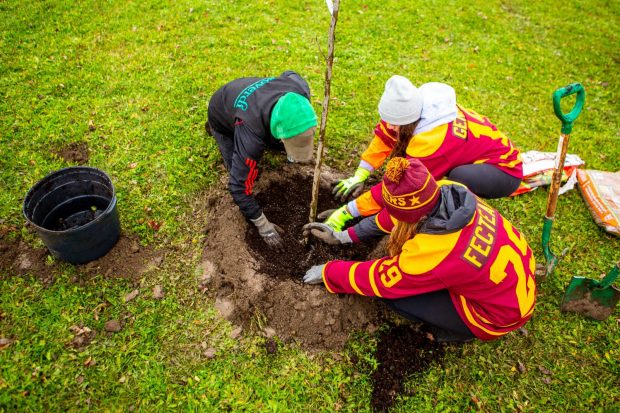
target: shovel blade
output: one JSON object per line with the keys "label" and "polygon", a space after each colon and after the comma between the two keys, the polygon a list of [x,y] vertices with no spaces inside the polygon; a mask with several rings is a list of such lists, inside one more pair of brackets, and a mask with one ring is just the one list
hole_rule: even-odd
{"label": "shovel blade", "polygon": [[565,312],[574,312],[583,314],[593,319],[601,321],[607,319],[613,311],[620,298],[620,290],[612,286],[601,288],[598,281],[582,277],[573,276],[566,290],[561,306],[561,310]]}

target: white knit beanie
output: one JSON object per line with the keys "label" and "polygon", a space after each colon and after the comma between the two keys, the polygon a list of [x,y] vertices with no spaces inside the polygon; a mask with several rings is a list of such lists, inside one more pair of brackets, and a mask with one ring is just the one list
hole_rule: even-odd
{"label": "white knit beanie", "polygon": [[378,109],[381,119],[393,125],[406,125],[417,121],[420,117],[423,104],[423,99],[422,95],[416,87],[406,78],[402,76],[394,75],[386,83],[384,92],[379,102]]}

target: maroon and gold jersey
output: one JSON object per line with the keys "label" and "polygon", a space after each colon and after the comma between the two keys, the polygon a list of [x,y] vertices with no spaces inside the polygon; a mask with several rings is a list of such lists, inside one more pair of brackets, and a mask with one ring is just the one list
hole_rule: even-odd
{"label": "maroon and gold jersey", "polygon": [[477,337],[484,340],[494,339],[522,326],[530,318],[534,308],[536,288],[534,276],[535,259],[524,236],[494,209],[478,199],[475,213],[469,223],[457,232],[439,234],[419,233],[404,244],[401,255],[364,262],[332,261],[324,266],[323,277],[324,283],[330,292],[356,294],[394,299],[447,289],[461,318]]}
{"label": "maroon and gold jersey", "polygon": [[414,157],[422,161],[437,180],[442,177],[459,165],[484,163],[492,165],[510,175],[522,179],[523,173],[520,152],[515,148],[510,140],[486,117],[482,116],[471,110],[464,109],[459,107],[456,118],[453,122],[439,126],[429,131],[414,136],[407,149],[407,156]]}
{"label": "maroon and gold jersey", "polygon": [[[487,117],[480,115],[474,111],[458,107],[457,116],[454,121],[436,127],[429,131],[414,135],[406,150],[407,156],[418,158],[429,170],[435,179],[440,179],[457,166],[469,164],[483,163],[493,165],[512,176],[522,178],[523,174],[520,153],[511,142]],[[373,139],[361,158],[376,169],[381,166],[396,144],[397,133],[382,120],[375,128]]]}
{"label": "maroon and gold jersey", "polygon": [[[456,119],[452,122],[438,126],[429,131],[414,135],[406,150],[407,157],[415,157],[423,163],[436,180],[443,178],[453,169],[458,166],[470,164],[490,164],[510,175],[521,179],[523,175],[522,163],[519,150],[514,147],[512,143],[488,118],[478,114],[474,111],[458,107]],[[381,120],[375,129],[375,136],[369,147],[362,155],[362,160],[367,162],[376,169],[385,161],[396,143],[397,133]],[[368,216],[379,212],[382,208],[382,201],[368,191],[355,200],[356,207],[362,216]]]}

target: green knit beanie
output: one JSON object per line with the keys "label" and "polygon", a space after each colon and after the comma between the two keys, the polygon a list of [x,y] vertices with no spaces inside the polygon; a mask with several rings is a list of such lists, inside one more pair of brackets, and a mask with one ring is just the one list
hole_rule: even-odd
{"label": "green knit beanie", "polygon": [[312,127],[317,126],[317,118],[313,108],[308,99],[301,95],[293,92],[289,92],[284,95],[278,100],[273,109],[271,115],[270,129],[273,136],[278,139],[287,139],[300,134]]}

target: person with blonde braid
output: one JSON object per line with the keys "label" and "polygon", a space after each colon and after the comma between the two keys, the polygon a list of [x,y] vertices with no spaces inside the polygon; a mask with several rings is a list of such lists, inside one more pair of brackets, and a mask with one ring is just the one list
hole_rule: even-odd
{"label": "person with blonde braid", "polygon": [[[467,341],[474,338],[485,340],[496,339],[524,325],[531,317],[535,304],[536,288],[534,275],[535,259],[525,237],[504,217],[461,184],[448,181],[436,182],[425,166],[417,159],[397,157],[389,161],[381,185],[381,196],[394,226],[387,245],[389,255],[379,259],[363,262],[337,260],[311,267],[304,276],[304,282],[310,284],[323,284],[330,293],[356,294],[383,298],[391,308],[408,319],[425,323],[431,326],[438,341]],[[305,233],[322,236],[330,235],[324,241],[331,243],[352,242],[347,231],[335,231],[323,223],[311,223],[304,227]]]}
{"label": "person with blonde braid", "polygon": [[436,82],[426,83],[417,88],[404,76],[393,76],[386,83],[378,108],[381,119],[374,131],[374,136],[368,147],[363,153],[358,167],[354,175],[338,182],[334,189],[335,197],[342,201],[351,198],[356,198],[336,210],[324,211],[317,217],[336,230],[341,230],[347,222],[355,217],[375,215],[383,208],[378,185],[362,194],[365,180],[391,156],[399,156],[419,159],[428,169],[435,179],[445,178],[464,184],[476,195],[488,199],[509,196],[520,186],[523,174],[520,152],[513,144],[488,118],[457,104],[455,90],[447,84]]}

